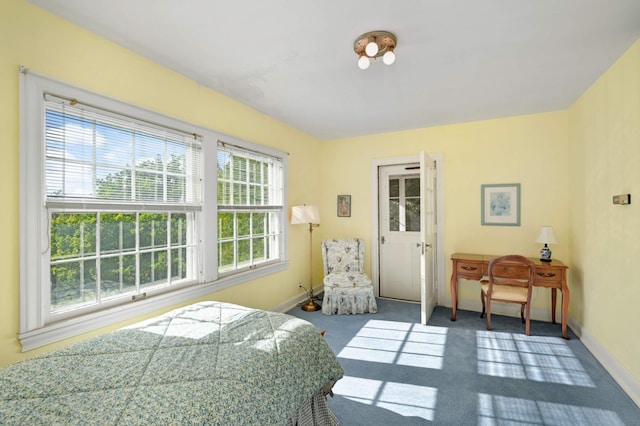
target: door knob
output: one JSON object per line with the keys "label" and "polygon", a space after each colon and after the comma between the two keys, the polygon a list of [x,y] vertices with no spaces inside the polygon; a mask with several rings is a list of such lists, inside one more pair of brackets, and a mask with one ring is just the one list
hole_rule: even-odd
{"label": "door knob", "polygon": [[422,253],[424,256],[425,252],[425,248],[429,249],[428,248],[432,247],[432,244],[418,243],[417,242],[416,247],[417,247],[422,249]]}

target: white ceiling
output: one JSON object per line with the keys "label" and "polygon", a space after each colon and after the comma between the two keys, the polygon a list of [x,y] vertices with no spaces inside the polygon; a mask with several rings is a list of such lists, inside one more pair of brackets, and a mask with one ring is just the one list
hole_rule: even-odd
{"label": "white ceiling", "polygon": [[[321,1],[299,0],[34,0],[30,2],[272,117],[323,140],[564,109],[572,104],[640,35],[640,0],[327,0]],[[373,61],[368,70],[359,70],[352,44],[360,34],[374,30],[387,30],[397,35],[396,63],[386,67],[381,60]]]}

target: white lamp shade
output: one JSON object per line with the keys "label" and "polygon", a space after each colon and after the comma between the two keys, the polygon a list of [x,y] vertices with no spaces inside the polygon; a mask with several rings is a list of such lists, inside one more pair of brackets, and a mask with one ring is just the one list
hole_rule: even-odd
{"label": "white lamp shade", "polygon": [[370,62],[369,58],[364,55],[360,57],[358,61],[358,67],[363,70],[365,70],[369,67],[370,63]]}
{"label": "white lamp shade", "polygon": [[395,55],[393,51],[392,50],[388,50],[383,56],[383,60],[384,64],[389,65],[393,64],[395,60]]}
{"label": "white lamp shade", "polygon": [[292,207],[291,224],[320,224],[320,219],[319,210],[317,206],[311,205],[304,205],[302,206],[296,206]]}
{"label": "white lamp shade", "polygon": [[376,42],[375,41],[371,41],[366,45],[365,50],[366,54],[370,57],[374,57],[378,52],[379,48]]}
{"label": "white lamp shade", "polygon": [[536,243],[550,244],[551,243],[557,243],[557,240],[552,227],[550,226],[541,226],[540,231],[540,233],[536,241]]}

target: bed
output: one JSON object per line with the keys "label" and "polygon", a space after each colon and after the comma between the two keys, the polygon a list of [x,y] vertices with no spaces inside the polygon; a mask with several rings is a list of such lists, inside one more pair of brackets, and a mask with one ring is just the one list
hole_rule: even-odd
{"label": "bed", "polygon": [[260,310],[219,302],[202,302],[171,311],[163,315],[0,369],[0,424],[32,425],[41,424],[146,425],[206,425],[315,425],[338,424],[326,404],[326,397],[334,383],[342,377],[343,371],[333,352],[315,327],[308,322],[286,314]]}

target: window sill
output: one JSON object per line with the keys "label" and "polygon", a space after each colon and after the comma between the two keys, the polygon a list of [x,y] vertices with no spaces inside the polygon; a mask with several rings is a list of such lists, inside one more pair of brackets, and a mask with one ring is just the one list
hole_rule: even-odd
{"label": "window sill", "polygon": [[38,329],[22,333],[18,336],[22,346],[22,353],[30,350],[84,333],[89,332],[140,316],[181,303],[242,283],[257,279],[261,277],[288,269],[288,260],[276,264],[230,276],[211,282],[192,286],[171,292],[92,313],[48,324]]}

